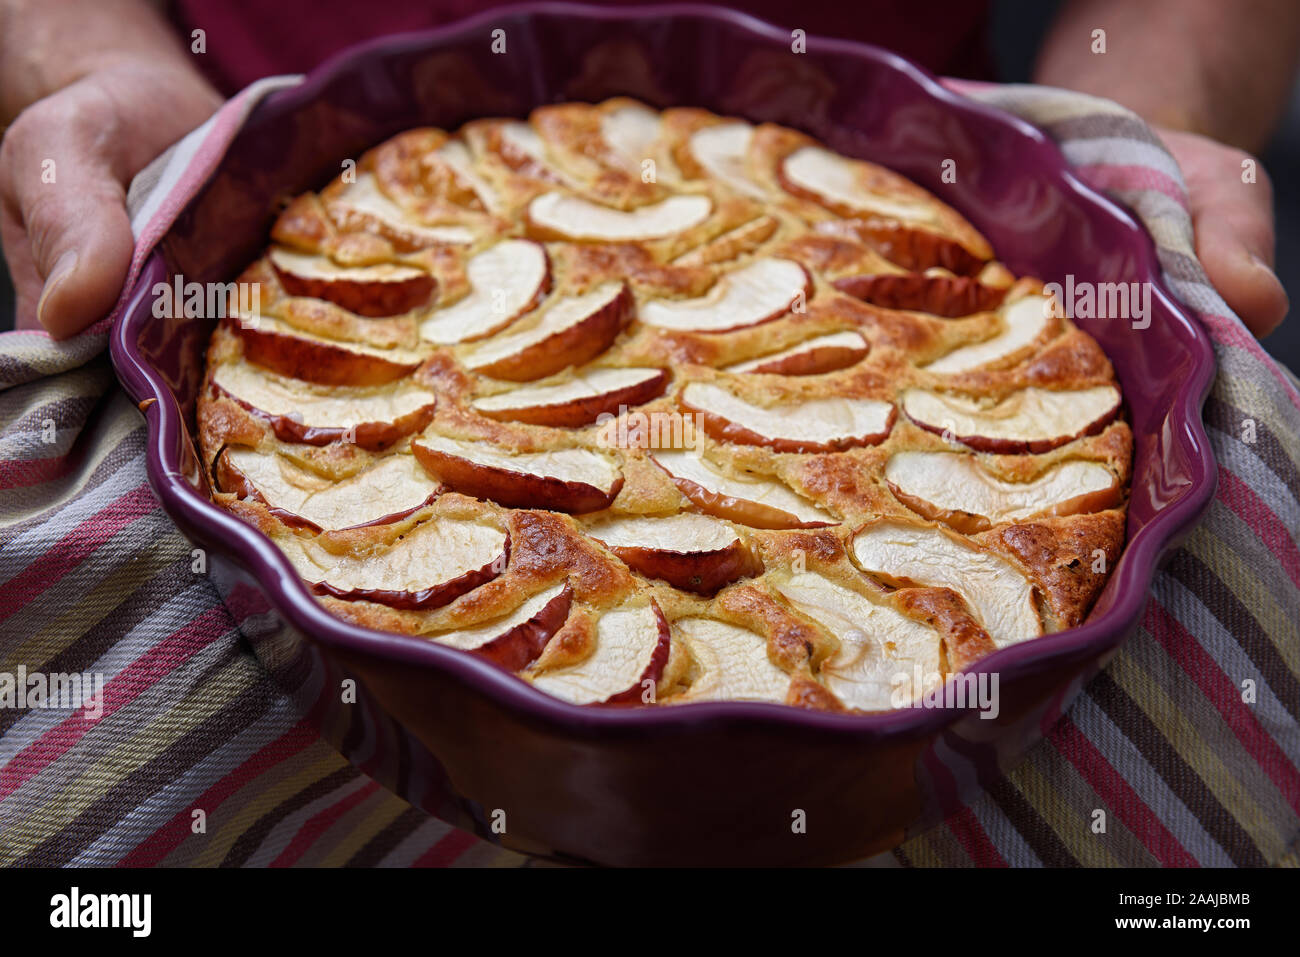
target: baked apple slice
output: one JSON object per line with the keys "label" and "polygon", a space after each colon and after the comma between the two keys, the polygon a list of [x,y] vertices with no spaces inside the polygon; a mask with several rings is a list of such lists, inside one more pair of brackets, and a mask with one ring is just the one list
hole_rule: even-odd
{"label": "baked apple slice", "polygon": [[821,374],[846,368],[857,363],[867,355],[870,346],[859,332],[843,331],[815,337],[786,349],[727,367],[726,371],[734,373],[774,374],[794,376]]}
{"label": "baked apple slice", "polygon": [[602,414],[618,414],[620,410],[645,403],[663,393],[669,377],[667,370],[651,368],[599,368],[590,370],[566,382],[548,386],[526,386],[474,400],[471,406],[479,413],[494,419],[558,427],[581,427],[596,421]]}
{"label": "baked apple slice", "polygon": [[374,175],[368,171],[358,174],[355,182],[348,184],[327,203],[330,212],[345,230],[359,228],[383,237],[406,249],[416,249],[438,244],[467,245],[475,240],[475,231],[461,224],[429,225],[418,220],[382,192]]}
{"label": "baked apple slice", "polygon": [[984,239],[967,226],[959,231],[964,235],[960,241],[936,231],[908,227],[895,220],[869,217],[860,219],[831,219],[815,223],[812,228],[813,234],[851,240],[864,245],[890,262],[908,271],[920,273],[933,269],[940,269],[955,275],[970,277],[984,277],[993,251]]}
{"label": "baked apple slice", "polygon": [[298,571],[316,593],[350,601],[370,601],[405,610],[426,609],[441,607],[500,574],[508,563],[509,539],[504,531],[474,522],[435,517],[418,525],[385,548],[367,549],[364,554],[333,554],[316,543],[293,539],[300,547],[285,549]]}
{"label": "baked apple slice", "polygon": [[725,122],[702,127],[689,137],[688,143],[691,153],[701,169],[711,177],[737,192],[759,199],[765,199],[767,195],[765,190],[747,175],[746,160],[753,137],[753,127],[743,122]]}
{"label": "baked apple slice", "polygon": [[550,289],[550,266],[545,250],[540,244],[526,240],[506,239],[469,258],[464,267],[471,291],[457,302],[433,312],[419,325],[420,338],[442,345],[474,340],[494,334],[539,305]]}
{"label": "baked apple slice", "polygon": [[760,215],[682,254],[672,261],[673,266],[690,268],[712,265],[733,261],[744,255],[755,251],[775,234],[781,222],[771,215]]}
{"label": "baked apple slice", "polygon": [[874,399],[841,397],[813,398],[766,407],[752,404],[713,384],[697,382],[686,385],[680,395],[682,408],[701,414],[704,431],[719,441],[764,446],[783,453],[831,452],[851,447],[877,444],[889,435],[896,414],[892,403]]}
{"label": "baked apple slice", "polygon": [[893,584],[948,588],[962,596],[998,648],[1033,638],[1043,633],[1036,605],[1034,587],[1024,573],[1006,557],[980,549],[943,528],[881,520],[863,527],[854,535],[850,549],[860,568]]}
{"label": "baked apple slice", "polygon": [[346,390],[336,387],[322,393],[309,382],[268,375],[250,363],[222,363],[213,371],[211,381],[214,388],[268,423],[281,441],[318,445],[344,440],[370,450],[381,449],[425,427],[434,417],[435,395],[411,382],[385,387]]}
{"label": "baked apple slice", "polygon": [[552,636],[562,627],[568,616],[572,598],[572,590],[565,581],[526,599],[513,613],[496,621],[459,630],[429,635],[434,642],[474,653],[511,672],[517,672],[531,664],[541,653]]}
{"label": "baked apple slice", "polygon": [[1108,508],[1120,502],[1122,490],[1114,473],[1100,462],[1075,459],[1056,464],[1031,481],[1013,483],[996,477],[981,467],[972,454],[910,450],[895,453],[886,464],[885,477],[896,497],[905,505],[928,519],[938,521],[966,534],[983,531],[995,524],[1042,515],[1071,515]]}
{"label": "baked apple slice", "polygon": [[548,376],[572,365],[579,365],[606,351],[631,320],[635,302],[626,283],[615,281],[601,284],[585,294],[558,299],[528,328],[509,331],[468,346],[462,358],[467,367],[480,374],[513,381],[530,381]]}
{"label": "baked apple slice", "polygon": [[414,457],[430,474],[458,492],[513,508],[535,508],[574,513],[587,512],[609,507],[623,485],[622,473],[607,457],[583,448],[565,448],[544,452],[512,452],[481,441],[463,441],[437,435],[427,435],[411,444]]}
{"label": "baked apple slice", "polygon": [[657,202],[626,211],[599,204],[577,196],[557,191],[546,193],[533,199],[528,206],[530,234],[542,239],[563,239],[592,242],[634,242],[667,237],[690,229],[705,221],[712,212],[712,201],[704,195],[675,195]]}
{"label": "baked apple slice", "polygon": [[803,266],[792,260],[776,258],[759,258],[745,266],[721,276],[705,296],[683,300],[656,300],[644,303],[638,317],[647,324],[676,331],[714,333],[731,331],[760,324],[786,314],[800,297],[810,295],[811,288],[808,275]]}
{"label": "baked apple slice", "polygon": [[1027,350],[1045,336],[1052,324],[1052,299],[1034,295],[1006,304],[998,310],[1000,329],[992,338],[958,348],[924,366],[927,372],[950,374],[966,372],[997,362],[1003,362]]}
{"label": "baked apple slice", "polygon": [[502,212],[501,200],[497,193],[477,172],[472,154],[463,140],[453,137],[432,153],[431,158],[441,163],[449,170],[456,181],[468,190],[482,207],[490,213],[498,214]]}
{"label": "baked apple slice", "polygon": [[701,511],[748,527],[768,529],[810,528],[838,524],[833,517],[796,494],[786,486],[769,478],[750,475],[739,477],[726,474],[695,453],[686,451],[656,452],[651,458],[667,473],[679,490]]}
{"label": "baked apple slice", "polygon": [[852,217],[872,216],[895,220],[908,225],[936,228],[944,225],[937,202],[925,195],[899,191],[897,187],[900,177],[869,164],[853,160],[818,146],[804,146],[792,152],[780,163],[779,178],[783,187],[792,194],[811,199],[841,216]]}
{"label": "baked apple slice", "polygon": [[648,577],[661,579],[678,588],[704,595],[711,595],[736,579],[760,573],[762,569],[736,533],[725,522],[700,514],[685,512],[663,517],[638,516],[618,517],[588,528],[587,533],[603,543],[630,567]]}
{"label": "baked apple slice", "polygon": [[914,687],[918,670],[924,681],[941,674],[941,637],[936,630],[883,604],[879,604],[819,574],[804,571],[775,586],[795,609],[824,627],[839,640],[837,653],[822,663],[819,674],[828,688],[847,706],[866,711],[888,710],[905,704],[926,689]]}
{"label": "baked apple slice", "polygon": [[517,120],[483,120],[474,122],[467,130],[467,138],[475,144],[480,153],[492,153],[508,168],[522,177],[565,186],[580,192],[583,184],[564,170],[553,165],[545,141],[529,123]]}
{"label": "baked apple slice", "polygon": [[385,263],[355,267],[340,266],[327,257],[297,252],[281,247],[273,247],[267,257],[288,295],[327,300],[358,315],[376,317],[400,315],[428,304],[436,284],[433,276],[424,270],[404,265]]}
{"label": "baked apple slice", "polygon": [[904,391],[901,404],[908,417],[920,427],[939,434],[946,434],[973,450],[1002,454],[1042,453],[1101,430],[1118,414],[1122,397],[1114,385],[1103,385],[1079,390],[1050,391],[1032,387],[1013,393],[995,404],[985,405],[973,398],[913,388]]}
{"label": "baked apple slice", "polygon": [[265,315],[254,317],[240,315],[232,318],[227,325],[243,340],[245,358],[250,362],[284,376],[326,385],[353,386],[371,386],[389,383],[415,372],[424,358],[418,353],[401,349],[382,349],[367,345],[330,339],[302,331],[281,320]]}
{"label": "baked apple slice", "polygon": [[917,311],[948,318],[961,317],[998,308],[1005,295],[1005,289],[985,285],[973,277],[911,273],[881,273],[883,274],[847,276],[834,280],[832,286],[862,301],[887,309]]}
{"label": "baked apple slice", "polygon": [[671,638],[668,624],[657,605],[652,601],[639,605],[629,603],[605,612],[597,622],[595,650],[587,659],[574,666],[537,675],[531,682],[539,689],[574,704],[635,704],[641,701],[648,682],[657,683],[662,676],[669,655]]}
{"label": "baked apple slice", "polygon": [[285,456],[249,448],[227,447],[216,460],[216,472],[218,488],[243,498],[262,501],[287,523],[327,531],[389,522],[402,518],[436,498],[439,487],[409,454],[393,454],[338,482],[302,467]]}
{"label": "baked apple slice", "polygon": [[530,161],[545,167],[546,161],[546,149],[544,141],[527,122],[515,120],[504,120],[495,129],[497,136],[495,143],[498,153],[509,167],[518,170]]}
{"label": "baked apple slice", "polygon": [[661,126],[658,113],[640,104],[628,103],[602,113],[600,124],[601,136],[612,153],[619,158],[627,169],[638,169],[644,160],[651,157],[653,147],[660,134]]}
{"label": "baked apple slice", "polygon": [[684,639],[695,660],[699,673],[685,693],[667,700],[677,703],[717,700],[736,700],[785,702],[791,677],[768,659],[766,640],[760,635],[745,628],[703,617],[677,619],[672,626],[676,633]]}

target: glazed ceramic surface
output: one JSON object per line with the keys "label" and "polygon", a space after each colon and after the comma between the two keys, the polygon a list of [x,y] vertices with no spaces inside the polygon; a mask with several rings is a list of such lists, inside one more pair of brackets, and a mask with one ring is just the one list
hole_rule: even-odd
{"label": "glazed ceramic surface", "polygon": [[[512,848],[568,860],[610,864],[760,864],[841,862],[881,850],[943,816],[1020,757],[1137,625],[1157,563],[1191,529],[1213,496],[1216,472],[1199,413],[1215,367],[1205,332],[1162,288],[1151,240],[1129,215],[1076,180],[1055,147],[1032,126],[949,93],[922,71],[887,51],[810,36],[805,53],[792,53],[790,34],[735,12],[705,7],[596,8],[540,3],[491,13],[439,30],[372,41],[328,61],[300,85],[261,102],[216,171],[149,259],[112,338],[112,357],[127,393],[147,406],[149,479],[166,512],[211,558],[211,574],[261,659],[321,731],[364,770],[430,813]],[[1051,281],[1151,283],[1150,325],[1138,330],[1128,319],[1075,319],[1108,351],[1122,386],[1136,442],[1126,550],[1085,625],[1005,649],[978,662],[977,673],[997,678],[998,717],[983,719],[975,708],[919,708],[859,716],[803,711],[780,705],[722,702],[653,709],[579,708],[548,696],[476,657],[426,641],[365,630],[332,617],[311,597],[272,542],[210,502],[192,441],[193,416],[212,319],[154,317],[155,283],[227,281],[261,250],[282,200],[328,181],[343,162],[398,131],[422,124],[451,128],[479,116],[522,116],[544,102],[602,99],[622,93],[656,106],[689,105],[801,129],[841,152],[887,165],[940,195],[979,228],[1012,270]],[[340,684],[351,676],[362,683],[356,704],[344,702]],[[507,54],[492,53],[493,30],[505,30]],[[941,183],[944,160],[955,161],[957,183]]]}

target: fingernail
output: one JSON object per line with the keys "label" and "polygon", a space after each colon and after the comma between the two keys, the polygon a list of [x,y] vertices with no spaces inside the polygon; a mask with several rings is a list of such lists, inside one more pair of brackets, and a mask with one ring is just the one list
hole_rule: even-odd
{"label": "fingernail", "polygon": [[1263,271],[1267,278],[1266,280],[1270,285],[1275,286],[1281,289],[1283,285],[1274,268],[1258,256],[1252,253],[1249,257],[1251,264],[1256,268]]}
{"label": "fingernail", "polygon": [[1251,262],[1255,267],[1266,270],[1271,273],[1273,272],[1273,267],[1263,260],[1253,252],[1248,254]]}
{"label": "fingernail", "polygon": [[49,326],[45,319],[45,309],[49,296],[57,288],[74,272],[78,261],[78,256],[75,249],[69,249],[59,256],[46,279],[37,307],[37,318],[41,325],[48,330]]}

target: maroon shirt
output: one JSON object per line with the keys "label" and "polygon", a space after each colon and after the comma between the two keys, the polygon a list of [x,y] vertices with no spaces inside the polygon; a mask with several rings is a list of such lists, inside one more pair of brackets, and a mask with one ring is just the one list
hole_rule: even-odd
{"label": "maroon shirt", "polygon": [[[307,72],[335,51],[383,34],[431,28],[502,4],[479,0],[286,0],[175,0],[172,16],[187,38],[195,27],[206,31],[206,54],[196,58],[211,81],[228,96],[264,75]],[[890,48],[940,74],[978,79],[992,77],[986,42],[988,5],[980,0],[928,0],[923,5],[911,0],[803,0],[795,5],[786,0],[752,0],[729,5],[780,26],[804,29],[807,33],[863,41]],[[603,6],[632,6],[631,0],[604,0]]]}

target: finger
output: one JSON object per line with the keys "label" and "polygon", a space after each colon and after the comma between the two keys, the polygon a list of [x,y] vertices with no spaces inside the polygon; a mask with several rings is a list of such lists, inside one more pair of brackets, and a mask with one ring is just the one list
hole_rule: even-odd
{"label": "finger", "polygon": [[103,175],[100,179],[86,181],[79,189],[61,195],[58,202],[39,204],[28,214],[26,225],[37,270],[45,280],[36,307],[36,319],[56,339],[75,334],[110,313],[125,282],[131,259],[133,241],[123,188]]}
{"label": "finger", "polygon": [[1274,238],[1271,185],[1266,174],[1249,155],[1194,134],[1160,131],[1182,169],[1189,191],[1197,254],[1211,282],[1230,307],[1256,336],[1268,335],[1285,318],[1289,303],[1285,290],[1273,272]]}
{"label": "finger", "polygon": [[[19,320],[25,327],[37,322],[56,338],[71,336],[111,312],[125,280],[134,243],[125,207],[125,188],[74,128],[42,120],[9,131],[22,134],[16,143],[7,144],[5,186],[8,221],[18,220],[22,236],[14,239],[12,223],[5,228],[5,249],[26,245],[26,251],[10,255],[18,268]],[[33,301],[33,286],[39,282],[40,288]]]}
{"label": "finger", "polygon": [[1228,305],[1256,336],[1266,336],[1282,323],[1289,309],[1289,300],[1284,288],[1268,264],[1272,257],[1271,243],[1266,247],[1253,240],[1258,228],[1234,218],[1232,210],[1216,200],[1207,200],[1194,209],[1196,250],[1210,280]]}

